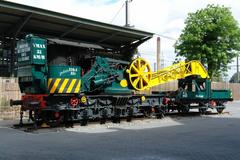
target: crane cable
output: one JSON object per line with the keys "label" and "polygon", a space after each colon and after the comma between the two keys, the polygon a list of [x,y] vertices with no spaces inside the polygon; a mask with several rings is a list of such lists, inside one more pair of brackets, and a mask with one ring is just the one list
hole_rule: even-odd
{"label": "crane cable", "polygon": [[125,4],[124,2],[118,11],[115,15],[110,22],[111,24],[113,22],[120,12],[125,5]]}

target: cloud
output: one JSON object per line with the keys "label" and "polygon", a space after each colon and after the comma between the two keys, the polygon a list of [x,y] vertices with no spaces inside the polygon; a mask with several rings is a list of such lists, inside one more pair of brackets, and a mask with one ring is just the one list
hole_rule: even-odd
{"label": "cloud", "polygon": [[[199,9],[204,8],[209,4],[216,4],[223,5],[227,7],[230,7],[232,12],[235,19],[240,23],[240,13],[239,15],[240,1],[238,0],[210,0],[206,1],[202,0],[197,1],[187,0],[163,0],[159,1],[155,0],[149,0],[146,4],[146,1],[142,0],[138,0],[136,5],[132,4],[133,10],[132,18],[132,22],[135,26],[137,28],[150,31],[171,37],[174,39],[177,39],[181,33],[181,32],[184,27],[184,22],[189,12],[195,12]],[[165,61],[165,66],[169,65],[175,60],[175,55],[173,46],[175,41],[171,39],[167,39],[162,37],[161,40],[161,47],[162,57]],[[156,36],[150,40],[146,43],[142,45],[139,49],[142,53],[143,57],[151,59],[151,62],[156,60]],[[152,56],[147,56],[150,54]]]}

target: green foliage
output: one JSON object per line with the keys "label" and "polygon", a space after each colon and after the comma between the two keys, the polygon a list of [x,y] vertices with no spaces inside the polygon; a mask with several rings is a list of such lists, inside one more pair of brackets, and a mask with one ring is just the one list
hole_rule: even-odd
{"label": "green foliage", "polygon": [[227,64],[230,63],[240,50],[240,29],[237,22],[234,18],[229,8],[222,6],[209,5],[204,9],[199,10],[195,13],[190,13],[187,18],[185,22],[185,27],[183,31],[175,45],[175,49],[177,53],[177,57],[184,57],[188,60],[200,60],[203,64],[207,66],[210,77],[218,77],[222,73],[227,72]]}

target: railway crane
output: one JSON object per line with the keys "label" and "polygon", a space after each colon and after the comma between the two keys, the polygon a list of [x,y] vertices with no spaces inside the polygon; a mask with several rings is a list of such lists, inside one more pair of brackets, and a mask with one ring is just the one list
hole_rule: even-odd
{"label": "railway crane", "polygon": [[[127,117],[128,120],[135,116],[155,116],[160,117],[167,112],[170,108],[185,111],[190,107],[192,102],[200,103],[199,108],[206,108],[210,101],[218,104],[223,110],[223,103],[231,99],[231,91],[225,90],[220,93],[217,91],[213,94],[215,99],[212,99],[211,94],[212,90],[208,88],[208,94],[204,94],[203,89],[201,97],[193,92],[190,88],[194,80],[196,87],[203,86],[204,82],[210,82],[208,74],[202,64],[198,61],[180,62],[156,72],[152,71],[149,63],[144,58],[137,58],[130,62],[122,60],[99,56],[84,56],[80,54],[64,54],[60,51],[52,53],[51,47],[48,50],[47,40],[31,35],[27,35],[25,39],[18,42],[16,50],[18,66],[17,75],[19,78],[19,84],[22,95],[21,100],[10,101],[12,105],[21,105],[20,124],[22,124],[23,112],[28,110],[30,119],[34,122],[36,127],[40,123],[48,123],[46,124],[74,121],[80,121],[82,125],[85,125],[89,119],[99,119],[103,124],[109,117],[118,122],[121,117]],[[150,94],[141,94],[137,91],[142,91],[147,90],[155,86],[166,83],[174,80],[179,80],[179,91],[168,94],[161,92]],[[208,83],[205,87],[209,87]],[[192,99],[192,101],[186,101]]]}

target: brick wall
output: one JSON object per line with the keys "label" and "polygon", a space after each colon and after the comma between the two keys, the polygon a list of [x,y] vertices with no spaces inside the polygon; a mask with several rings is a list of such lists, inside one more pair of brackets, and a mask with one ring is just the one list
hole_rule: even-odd
{"label": "brick wall", "polygon": [[19,117],[19,111],[20,107],[10,107],[9,103],[10,101],[10,99],[12,99],[16,100],[21,98],[21,95],[18,84],[18,79],[16,78],[8,78],[0,77],[0,119],[14,119],[17,117]]}

